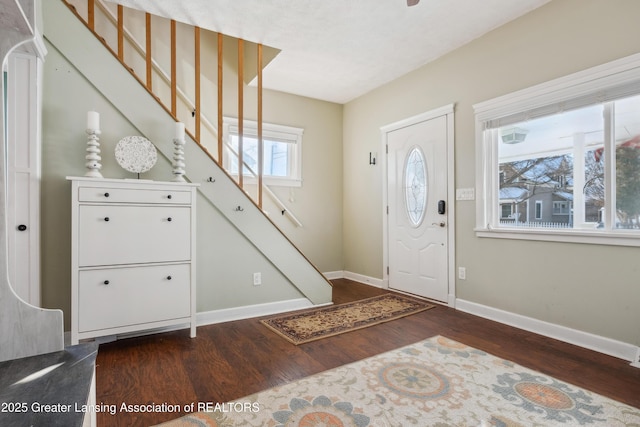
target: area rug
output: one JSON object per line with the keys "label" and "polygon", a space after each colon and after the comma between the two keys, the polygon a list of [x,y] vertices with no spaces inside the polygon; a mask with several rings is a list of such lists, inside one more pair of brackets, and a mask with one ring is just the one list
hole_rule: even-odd
{"label": "area rug", "polygon": [[164,427],[202,426],[207,427],[284,427],[347,426],[351,427],[414,426],[484,426],[519,427],[578,426],[627,427],[640,425],[640,410],[577,387],[444,337],[437,336],[415,344],[321,373],[224,404],[209,402],[211,411],[194,413],[160,425]]}
{"label": "area rug", "polygon": [[432,304],[416,299],[390,293],[353,302],[318,309],[301,313],[284,315],[260,321],[272,330],[292,343],[296,345],[375,325],[417,313],[435,307]]}

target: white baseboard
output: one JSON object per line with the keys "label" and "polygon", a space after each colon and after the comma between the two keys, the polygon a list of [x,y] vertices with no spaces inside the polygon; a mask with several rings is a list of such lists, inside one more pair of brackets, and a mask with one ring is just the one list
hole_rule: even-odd
{"label": "white baseboard", "polygon": [[331,280],[344,278],[344,272],[342,271],[335,271],[331,272],[324,272],[323,274],[327,280]]}
{"label": "white baseboard", "polygon": [[[332,305],[333,303],[315,305],[305,298],[289,300],[247,306],[196,313],[196,326],[202,326],[238,320],[240,320],[298,310],[302,309]],[[120,339],[144,336],[184,329],[189,329],[189,324],[184,324],[127,333],[96,338],[95,340],[101,343],[111,342]],[[65,336],[70,342],[70,332],[65,332]]]}
{"label": "white baseboard", "polygon": [[631,366],[638,368],[640,368],[640,347],[636,347],[636,352],[633,360],[632,361]]}
{"label": "white baseboard", "polygon": [[333,304],[331,303],[316,305],[312,304],[308,299],[304,298],[289,300],[232,308],[216,310],[205,312],[197,312],[196,319],[197,326],[202,326],[206,325],[269,315],[314,307],[319,307]]}
{"label": "white baseboard", "polygon": [[388,287],[385,281],[382,279],[375,278],[355,273],[344,271],[343,274],[343,278],[344,278],[365,284],[380,288],[386,288]]}
{"label": "white baseboard", "polygon": [[[635,358],[639,349],[634,345],[570,328],[502,310],[457,298],[455,306],[458,310],[542,335],[622,359],[627,361],[638,362]],[[632,366],[640,367],[640,363],[632,363]]]}

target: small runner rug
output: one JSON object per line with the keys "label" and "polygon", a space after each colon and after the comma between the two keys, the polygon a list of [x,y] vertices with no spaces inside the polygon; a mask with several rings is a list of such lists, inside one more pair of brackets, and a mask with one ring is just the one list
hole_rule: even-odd
{"label": "small runner rug", "polygon": [[628,427],[640,425],[640,409],[604,397],[444,337],[437,336],[418,343],[276,387],[229,403],[212,405],[213,411],[194,413],[163,424],[162,427],[230,427],[234,426],[273,427],[347,426],[351,427],[412,426],[452,427],[457,426],[543,427],[558,426]]}
{"label": "small runner rug", "polygon": [[296,345],[379,324],[423,311],[435,306],[424,301],[395,294],[385,294],[378,296],[353,302],[318,309],[301,313],[284,315],[260,321],[269,328],[292,343]]}

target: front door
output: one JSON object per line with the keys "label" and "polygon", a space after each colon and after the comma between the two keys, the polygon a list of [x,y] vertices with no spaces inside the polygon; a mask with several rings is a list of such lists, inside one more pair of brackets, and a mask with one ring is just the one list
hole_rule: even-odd
{"label": "front door", "polygon": [[388,255],[389,267],[388,271],[389,287],[401,291],[437,300],[446,302],[448,293],[448,237],[447,226],[448,192],[447,149],[448,137],[447,115],[411,123],[387,133],[388,156],[387,160],[388,170],[387,184],[388,204]]}

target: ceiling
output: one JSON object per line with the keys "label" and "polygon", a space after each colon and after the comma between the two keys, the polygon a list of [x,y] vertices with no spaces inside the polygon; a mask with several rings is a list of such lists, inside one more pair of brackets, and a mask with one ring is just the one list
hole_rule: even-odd
{"label": "ceiling", "polygon": [[263,73],[265,88],[343,104],[407,73],[546,3],[551,0],[421,0],[416,6],[408,7],[405,0],[116,0],[108,0],[126,6],[281,50],[280,54],[268,64]]}

